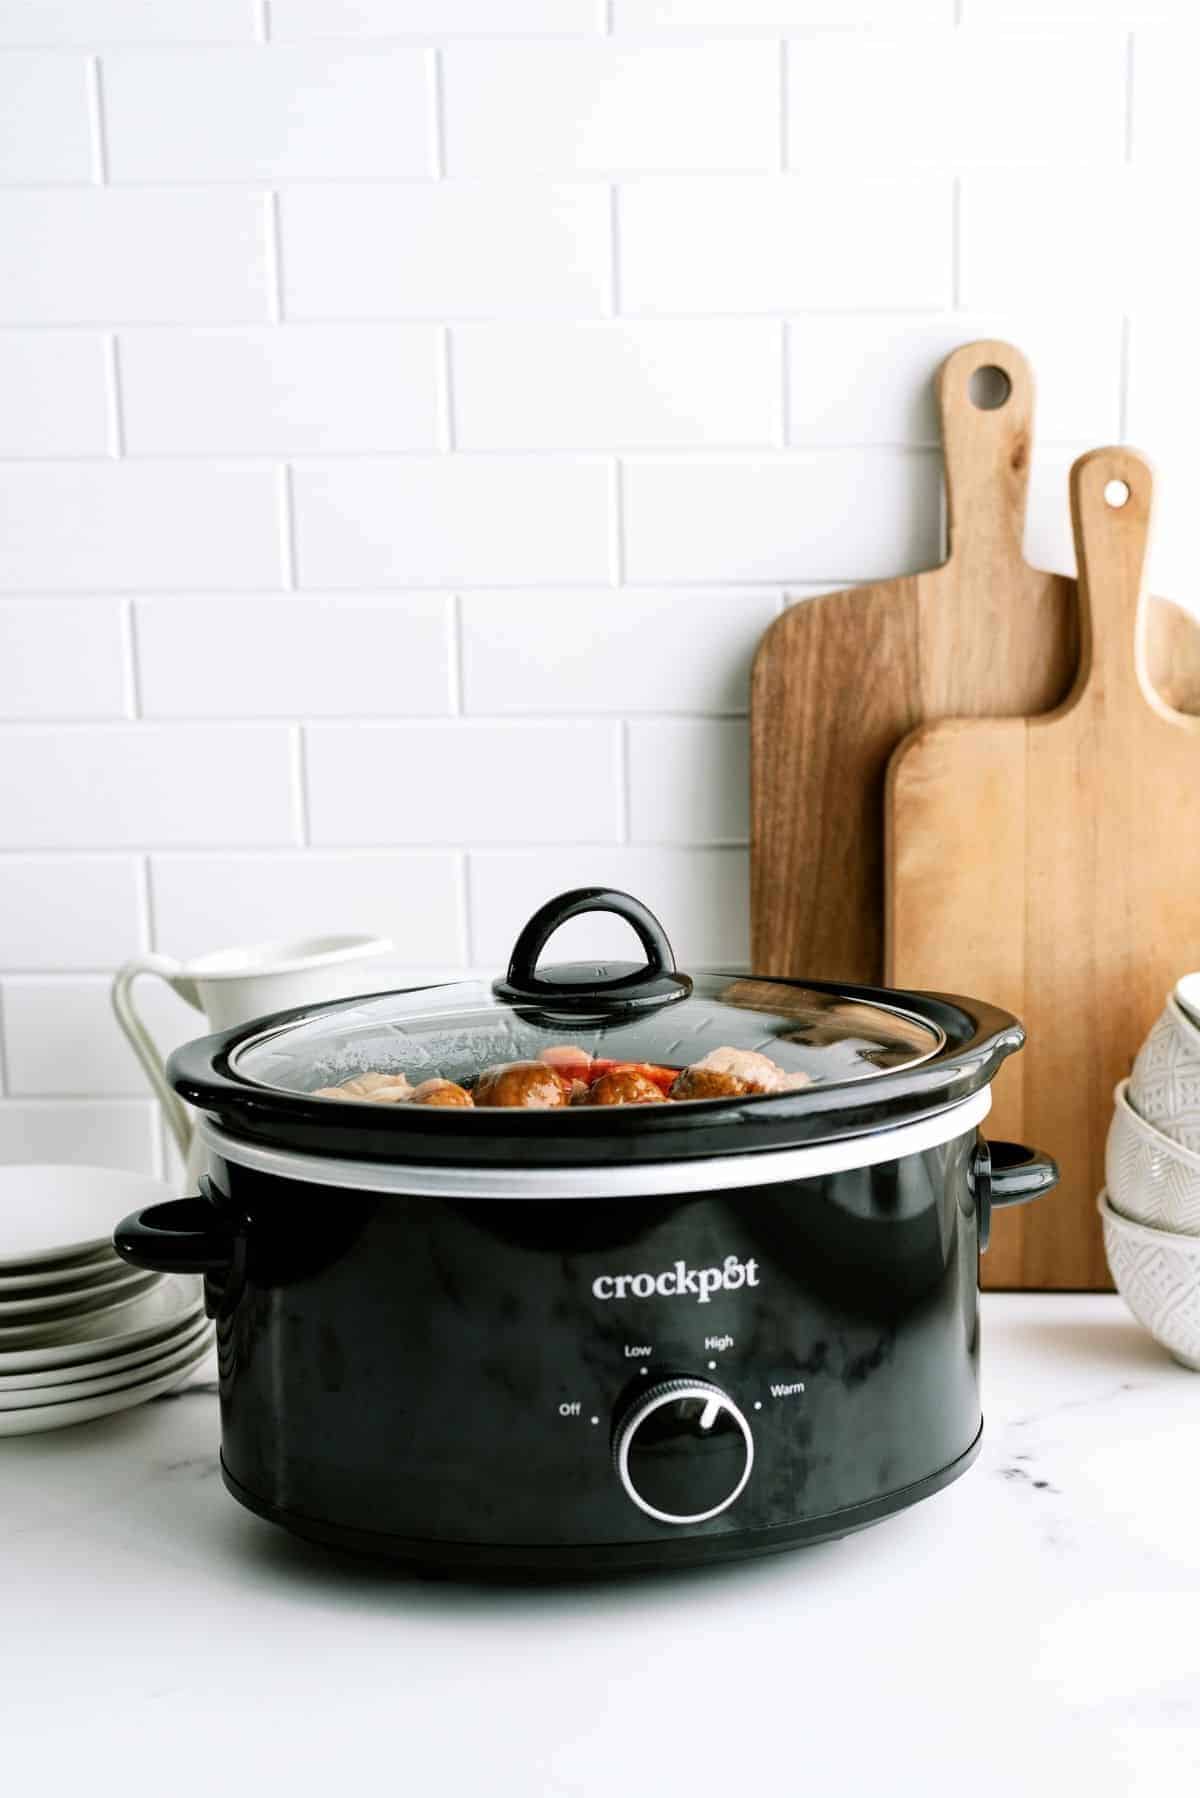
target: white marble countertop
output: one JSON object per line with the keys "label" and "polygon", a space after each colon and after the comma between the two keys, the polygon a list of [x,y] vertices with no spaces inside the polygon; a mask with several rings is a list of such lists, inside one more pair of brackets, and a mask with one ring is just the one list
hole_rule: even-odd
{"label": "white marble countertop", "polygon": [[382,1566],[333,1558],[244,1513],[223,1491],[216,1470],[218,1419],[211,1377],[137,1411],[59,1433],[0,1442],[0,1750],[4,1789],[12,1794],[221,1792],[462,1794],[462,1798],[673,1798],[677,1794],[950,1795],[1175,1798],[1200,1787],[1200,1378],[1171,1363],[1112,1297],[990,1295],[984,1299],[985,1450],[965,1479],[913,1510],[842,1542],[716,1570],[570,1589],[477,1589],[414,1580]]}

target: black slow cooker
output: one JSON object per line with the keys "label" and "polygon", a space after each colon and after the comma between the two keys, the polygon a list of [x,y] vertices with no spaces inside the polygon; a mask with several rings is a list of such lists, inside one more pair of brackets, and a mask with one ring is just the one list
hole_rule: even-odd
{"label": "black slow cooker", "polygon": [[[738,1558],[846,1534],[933,1494],[967,1469],[980,1448],[977,1275],[992,1206],[1034,1198],[1058,1179],[1049,1157],[982,1138],[992,1077],[1024,1036],[1013,1017],[970,999],[732,974],[682,975],[658,920],[629,895],[587,888],[550,901],[521,932],[505,979],[395,992],[283,1013],[179,1048],[168,1068],[175,1089],[199,1110],[211,1166],[200,1196],[153,1206],[124,1221],[114,1236],[119,1253],[140,1268],[201,1272],[218,1335],[224,1481],[248,1508],[306,1537],[446,1571],[579,1574]],[[367,1072],[457,1082],[468,1094],[492,1064],[555,1057],[565,1045],[608,1063],[687,1068],[715,1048],[766,1055],[793,1089],[647,1104],[566,1104],[550,1109],[369,1102],[319,1094]],[[538,964],[557,925],[591,909],[619,913],[641,937],[645,964]]]}

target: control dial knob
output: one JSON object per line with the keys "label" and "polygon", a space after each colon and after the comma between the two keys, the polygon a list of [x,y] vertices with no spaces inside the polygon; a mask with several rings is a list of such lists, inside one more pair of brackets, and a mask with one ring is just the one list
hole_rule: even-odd
{"label": "control dial knob", "polygon": [[748,1483],[754,1459],[753,1435],[745,1416],[722,1389],[708,1380],[676,1378],[659,1382],[639,1394],[619,1422],[612,1448],[617,1474],[629,1498],[648,1516],[666,1524],[685,1525],[707,1521],[732,1505]]}

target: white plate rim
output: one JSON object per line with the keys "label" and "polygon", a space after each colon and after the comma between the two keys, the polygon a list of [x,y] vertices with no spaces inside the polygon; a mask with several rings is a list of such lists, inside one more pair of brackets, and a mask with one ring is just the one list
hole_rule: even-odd
{"label": "white plate rim", "polygon": [[91,1378],[63,1382],[61,1386],[38,1387],[23,1390],[30,1396],[21,1404],[22,1391],[0,1391],[0,1413],[37,1409],[121,1390],[146,1383],[161,1374],[169,1373],[176,1365],[184,1365],[210,1346],[203,1331],[199,1331],[186,1341],[173,1346],[169,1352],[156,1354],[153,1358],[124,1369],[98,1374]]}
{"label": "white plate rim", "polygon": [[31,1368],[39,1370],[102,1358],[102,1350],[107,1344],[112,1354],[121,1354],[154,1338],[173,1325],[178,1327],[188,1314],[199,1315],[203,1308],[203,1298],[192,1276],[170,1275],[161,1277],[159,1283],[141,1296],[144,1301],[160,1292],[176,1295],[177,1307],[175,1316],[161,1317],[134,1330],[99,1336],[81,1336],[70,1342],[18,1349],[0,1349],[0,1373],[13,1373]]}
{"label": "white plate rim", "polygon": [[33,1294],[47,1286],[56,1285],[110,1266],[121,1265],[120,1260],[110,1242],[106,1248],[92,1251],[87,1255],[74,1260],[49,1263],[16,1273],[9,1274],[0,1266],[0,1302],[27,1292]]}
{"label": "white plate rim", "polygon": [[[36,1340],[20,1342],[15,1339],[42,1336],[52,1344],[59,1329],[119,1312],[152,1292],[161,1276],[148,1271],[139,1278],[123,1281],[108,1294],[79,1294],[77,1300],[57,1298],[53,1309],[46,1305],[26,1308],[34,1313],[18,1323],[4,1323],[4,1308],[0,1306],[0,1351],[7,1343],[16,1348],[37,1346]],[[100,1302],[88,1302],[94,1295]]]}
{"label": "white plate rim", "polygon": [[[111,1277],[80,1287],[47,1294],[15,1295],[0,1294],[0,1331],[24,1327],[26,1322],[33,1328],[41,1327],[43,1322],[57,1322],[106,1308],[103,1304],[91,1304],[92,1300],[124,1292],[130,1297],[148,1289],[153,1282],[153,1275],[120,1262],[121,1273],[114,1270]],[[20,1325],[10,1322],[13,1313],[23,1314]]]}
{"label": "white plate rim", "polygon": [[45,1405],[0,1413],[0,1437],[38,1433],[92,1421],[146,1402],[179,1386],[204,1360],[210,1351],[207,1345],[192,1361],[143,1385],[134,1386],[85,1399]]}
{"label": "white plate rim", "polygon": [[0,1394],[24,1391],[51,1391],[59,1384],[90,1377],[102,1378],[176,1351],[199,1337],[210,1322],[199,1307],[195,1314],[163,1327],[161,1339],[129,1349],[120,1354],[101,1358],[87,1358],[53,1367],[22,1370],[14,1374],[0,1374]]}

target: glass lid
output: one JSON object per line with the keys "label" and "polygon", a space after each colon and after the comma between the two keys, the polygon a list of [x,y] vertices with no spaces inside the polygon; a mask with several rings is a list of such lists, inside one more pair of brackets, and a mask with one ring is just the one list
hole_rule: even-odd
{"label": "glass lid", "polygon": [[[230,1050],[228,1068],[237,1081],[339,1105],[500,1111],[508,1109],[596,1112],[599,1107],[667,1105],[783,1097],[812,1088],[830,1088],[919,1065],[943,1050],[947,1036],[934,1019],[894,1003],[788,982],[719,973],[692,977],[679,973],[661,924],[635,898],[603,889],[581,889],[552,900],[535,915],[517,940],[506,978],[384,994],[329,1006],[252,1032]],[[541,967],[538,960],[550,936],[567,919],[594,909],[615,912],[633,926],[647,955],[644,963],[572,963]]]}

